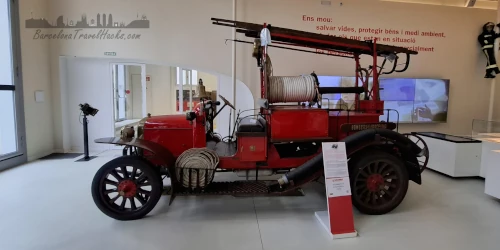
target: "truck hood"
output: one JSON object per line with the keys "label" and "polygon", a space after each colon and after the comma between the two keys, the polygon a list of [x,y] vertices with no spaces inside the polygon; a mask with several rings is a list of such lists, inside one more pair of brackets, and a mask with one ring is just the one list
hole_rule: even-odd
{"label": "truck hood", "polygon": [[188,120],[186,120],[186,116],[184,115],[165,115],[163,116],[154,116],[147,119],[144,125],[144,129],[192,129],[192,126]]}

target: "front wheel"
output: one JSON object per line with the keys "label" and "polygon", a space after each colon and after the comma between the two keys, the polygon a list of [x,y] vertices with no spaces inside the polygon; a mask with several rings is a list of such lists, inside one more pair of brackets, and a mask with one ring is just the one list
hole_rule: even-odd
{"label": "front wheel", "polygon": [[407,192],[409,179],[408,172],[404,162],[395,156],[383,151],[375,150],[367,150],[355,156],[349,163],[351,187],[352,191],[352,201],[355,207],[361,212],[366,214],[377,215],[388,213],[397,207],[403,200]]}
{"label": "front wheel", "polygon": [[91,188],[93,200],[98,208],[105,214],[117,220],[133,220],[142,218],[152,210],[159,200],[161,196],[163,186],[160,174],[150,163],[138,156],[122,156],[107,163],[100,168],[94,177]]}

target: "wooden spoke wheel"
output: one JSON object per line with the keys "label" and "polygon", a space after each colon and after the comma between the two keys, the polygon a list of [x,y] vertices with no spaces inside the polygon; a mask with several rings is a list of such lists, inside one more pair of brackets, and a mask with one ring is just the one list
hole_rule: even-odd
{"label": "wooden spoke wheel", "polygon": [[349,164],[353,204],[360,212],[368,214],[384,214],[390,212],[400,204],[404,198],[407,192],[409,179],[407,169],[403,162],[395,156],[383,151],[373,150],[369,150],[355,156],[355,158],[350,160]]}
{"label": "wooden spoke wheel", "polygon": [[154,208],[161,196],[163,183],[160,174],[150,163],[138,156],[122,156],[111,161],[102,166],[98,171],[95,176],[92,183],[92,195],[95,203],[102,212],[110,217],[119,220],[133,220],[141,218],[148,214]]}

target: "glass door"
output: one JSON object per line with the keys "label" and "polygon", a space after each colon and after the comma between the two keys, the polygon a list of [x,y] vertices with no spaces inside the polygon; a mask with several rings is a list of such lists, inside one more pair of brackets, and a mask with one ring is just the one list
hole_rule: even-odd
{"label": "glass door", "polygon": [[19,33],[18,12],[17,3],[15,4],[7,0],[0,0],[0,33],[5,35],[0,36],[0,115],[1,119],[0,126],[0,171],[27,161],[26,146],[24,142],[25,129],[24,125],[21,74]]}

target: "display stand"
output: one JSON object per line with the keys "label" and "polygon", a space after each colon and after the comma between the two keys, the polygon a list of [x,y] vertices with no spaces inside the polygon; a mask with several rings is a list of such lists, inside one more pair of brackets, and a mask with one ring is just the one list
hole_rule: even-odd
{"label": "display stand", "polygon": [[500,178],[500,150],[493,150],[491,153],[490,158],[488,162],[489,163],[486,170],[485,177],[485,193],[496,198],[500,199],[500,182],[498,181]]}
{"label": "display stand", "polygon": [[84,115],[83,122],[84,140],[84,157],[76,161],[77,162],[84,162],[89,161],[97,157],[98,156],[89,156],[88,136],[88,120],[86,115]]}
{"label": "display stand", "polygon": [[[428,168],[447,175],[451,177],[477,177],[480,173],[482,144],[481,141],[464,137],[456,136],[433,132],[418,132],[416,135],[423,136],[431,154],[427,167]],[[440,152],[438,153],[432,154],[432,152]]]}
{"label": "display stand", "polygon": [[333,239],[356,237],[358,234],[354,227],[353,211],[351,197],[351,190],[347,162],[345,142],[324,142],[322,145],[326,193],[328,211],[319,211],[314,214],[318,220],[331,237]]}
{"label": "display stand", "polygon": [[[492,160],[497,156],[494,150],[500,150],[500,122],[483,120],[474,119],[472,127],[472,138],[478,140],[482,141],[482,151],[481,158],[480,177],[486,178],[487,167],[492,164]],[[497,162],[493,162],[494,165]]]}
{"label": "display stand", "polygon": [[486,178],[486,172],[488,167],[491,163],[495,154],[494,150],[500,150],[500,139],[494,138],[478,138],[480,139],[477,139],[482,141],[482,146],[481,159],[480,172],[479,176],[483,178]]}

